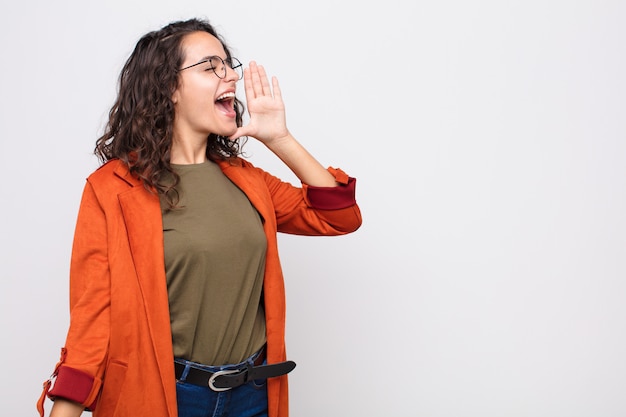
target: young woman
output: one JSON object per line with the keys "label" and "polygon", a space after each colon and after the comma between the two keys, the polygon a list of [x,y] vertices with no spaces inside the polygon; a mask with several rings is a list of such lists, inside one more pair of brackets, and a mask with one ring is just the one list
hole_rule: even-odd
{"label": "young woman", "polygon": [[[70,270],[70,323],[65,346],[51,380],[46,382],[38,406],[41,416],[46,395],[54,400],[51,417],[78,416],[86,409],[98,416],[159,417],[220,415],[284,417],[288,415],[287,375],[296,364],[287,360],[284,341],[285,319],[285,295],[277,248],[277,232],[305,235],[341,235],[355,231],[362,221],[355,199],[355,180],[339,169],[322,167],[294,138],[286,127],[284,106],[277,79],[269,80],[262,66],[252,62],[244,69],[209,22],[194,19],[172,23],[141,38],[121,72],[118,97],[110,112],[108,125],[96,144],[96,153],[104,164],[88,177],[82,198],[75,233]],[[241,158],[240,147],[245,136],[261,141],[290,168],[302,182],[301,188],[282,181]],[[243,78],[250,123],[242,127],[243,104],[235,97],[239,79]]]}

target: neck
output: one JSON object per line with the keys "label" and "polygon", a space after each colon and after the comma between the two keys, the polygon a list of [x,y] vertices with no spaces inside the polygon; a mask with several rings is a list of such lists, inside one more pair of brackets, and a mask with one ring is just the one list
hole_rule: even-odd
{"label": "neck", "polygon": [[172,143],[170,163],[183,165],[188,164],[195,164],[207,162],[206,152],[207,142],[206,138],[194,141],[190,140],[182,140],[175,137]]}

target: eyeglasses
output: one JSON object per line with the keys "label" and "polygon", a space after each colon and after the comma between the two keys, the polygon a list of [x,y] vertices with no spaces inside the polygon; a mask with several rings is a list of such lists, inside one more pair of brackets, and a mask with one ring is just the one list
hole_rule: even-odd
{"label": "eyeglasses", "polygon": [[203,59],[199,62],[188,66],[178,70],[178,72],[203,64],[207,64],[207,68],[205,70],[211,69],[218,78],[223,79],[227,76],[227,67],[235,71],[240,80],[243,76],[243,66],[241,62],[236,58],[232,57],[224,60],[218,56],[210,56]]}

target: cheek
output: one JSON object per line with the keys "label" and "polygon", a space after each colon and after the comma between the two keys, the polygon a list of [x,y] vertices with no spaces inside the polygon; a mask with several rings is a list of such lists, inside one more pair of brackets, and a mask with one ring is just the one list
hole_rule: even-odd
{"label": "cheek", "polygon": [[176,104],[176,108],[180,111],[188,112],[191,113],[204,112],[208,109],[214,106],[213,98],[207,94],[202,94],[202,92],[195,92],[192,94],[187,94],[179,96]]}
{"label": "cheek", "polygon": [[219,85],[209,78],[199,77],[197,79],[193,79],[180,86],[172,95],[172,99],[179,109],[186,109],[191,112],[200,111],[205,111],[215,106],[215,102],[214,99]]}

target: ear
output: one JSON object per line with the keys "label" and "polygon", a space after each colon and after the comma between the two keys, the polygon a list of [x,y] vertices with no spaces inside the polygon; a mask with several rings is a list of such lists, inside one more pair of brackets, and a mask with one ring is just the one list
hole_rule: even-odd
{"label": "ear", "polygon": [[172,95],[172,102],[175,104],[177,104],[178,100],[180,95],[179,90],[177,87],[176,89]]}

